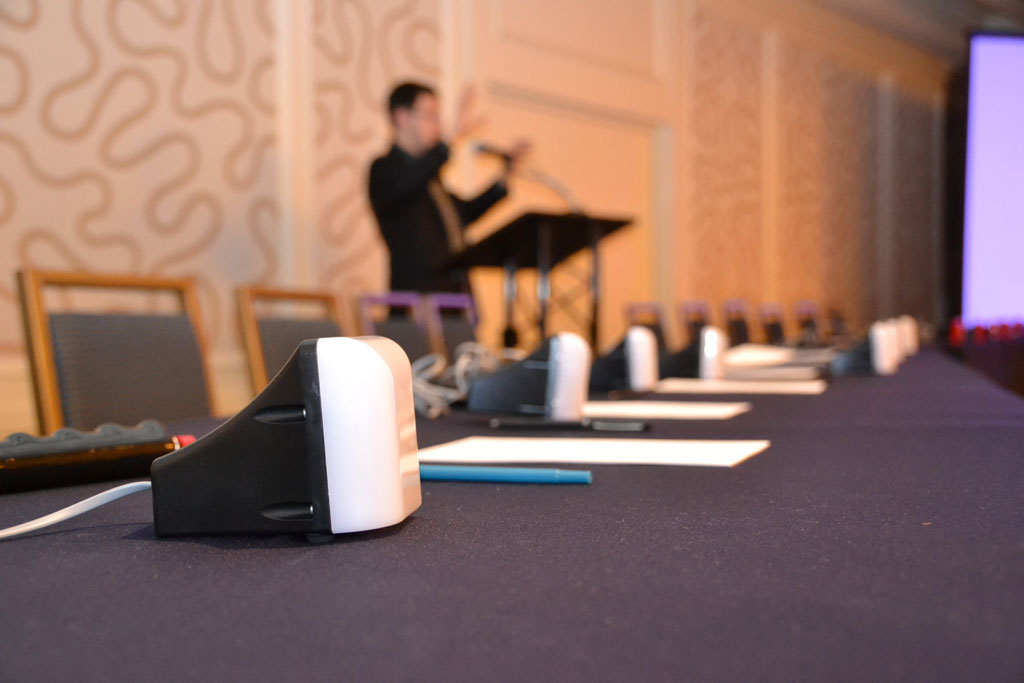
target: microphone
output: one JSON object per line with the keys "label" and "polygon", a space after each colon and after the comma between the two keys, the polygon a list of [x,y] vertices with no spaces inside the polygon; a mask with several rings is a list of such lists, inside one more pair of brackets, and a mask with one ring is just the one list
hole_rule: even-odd
{"label": "microphone", "polygon": [[[552,176],[536,168],[523,168],[524,173],[535,181],[547,187],[559,196],[565,203],[570,211],[574,213],[583,213],[581,205],[565,184]],[[502,149],[485,142],[477,142],[474,146],[474,150],[478,153],[494,156],[503,160],[506,164],[510,164],[513,159],[512,155]]]}
{"label": "microphone", "polygon": [[485,142],[478,142],[475,146],[475,151],[478,153],[485,154],[501,158],[504,162],[508,163],[512,161],[512,156],[506,151]]}

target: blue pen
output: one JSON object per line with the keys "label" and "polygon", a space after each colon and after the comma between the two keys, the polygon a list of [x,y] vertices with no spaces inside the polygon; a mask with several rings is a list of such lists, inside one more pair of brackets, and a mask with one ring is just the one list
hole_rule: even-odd
{"label": "blue pen", "polygon": [[590,484],[593,476],[589,470],[565,470],[546,468],[501,467],[475,466],[436,465],[420,464],[419,468],[421,480],[487,482],[558,484]]}

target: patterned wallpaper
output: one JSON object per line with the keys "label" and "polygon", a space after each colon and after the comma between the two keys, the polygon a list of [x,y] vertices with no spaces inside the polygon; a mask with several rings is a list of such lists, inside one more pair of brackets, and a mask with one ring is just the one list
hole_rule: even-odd
{"label": "patterned wallpaper", "polygon": [[5,247],[0,254],[0,344],[6,352],[20,348],[12,274],[20,266],[198,276],[208,331],[214,344],[223,343],[230,319],[227,292],[235,282],[272,280],[277,269],[275,175],[276,156],[273,120],[273,30],[267,2],[175,2],[2,0],[0,12],[1,57],[17,77],[0,79],[0,184],[8,201],[0,217]]}
{"label": "patterned wallpaper", "polygon": [[[284,164],[292,163],[275,138],[279,74],[275,48],[279,0],[0,0],[0,337],[0,353],[20,353],[21,339],[13,280],[14,270],[25,266],[198,277],[208,336],[215,348],[237,350],[232,290],[242,283],[289,284],[280,253],[292,236],[283,233],[277,183]],[[320,0],[310,5],[314,83],[314,207],[302,213],[315,217],[304,258],[316,284],[336,288],[372,288],[385,282],[383,253],[363,196],[364,172],[371,156],[386,145],[382,100],[395,77],[436,79],[438,54],[437,2],[409,0]]]}
{"label": "patterned wallpaper", "polygon": [[932,229],[936,209],[935,194],[938,189],[933,187],[928,176],[941,161],[937,158],[932,139],[937,113],[933,105],[916,97],[901,95],[895,102],[893,193],[894,197],[893,222],[894,252],[899,255],[894,267],[893,274],[895,312],[903,312],[926,317],[934,317],[936,293],[939,289],[934,263],[936,232]]}
{"label": "patterned wallpaper", "polygon": [[832,64],[828,73],[825,119],[829,124],[829,134],[824,142],[823,190],[824,218],[821,235],[822,295],[821,303],[825,306],[835,305],[842,310],[850,324],[856,327],[869,324],[878,314],[877,272],[879,267],[877,244],[879,233],[877,224],[879,195],[878,158],[880,104],[878,87],[869,77]]}
{"label": "patterned wallpaper", "polygon": [[317,0],[313,7],[314,50],[313,54],[314,110],[314,237],[310,256],[314,282],[318,286],[346,292],[379,290],[387,287],[388,258],[366,198],[365,183],[369,160],[387,150],[390,132],[386,122],[385,101],[392,85],[401,80],[414,79],[437,85],[440,75],[438,63],[440,55],[437,1],[395,0],[384,2],[333,0]]}
{"label": "patterned wallpaper", "polygon": [[831,135],[826,117],[830,69],[827,61],[809,49],[783,42],[780,46],[778,111],[779,141],[779,200],[778,251],[779,295],[782,301],[788,303],[801,299],[820,300],[823,294],[824,265],[821,256],[827,214],[822,176],[834,161],[828,157],[825,147]]}
{"label": "patterned wallpaper", "polygon": [[871,79],[805,47],[783,43],[780,58],[779,128],[780,134],[779,250],[780,298],[787,306],[804,299],[818,302],[823,307],[838,306],[853,325],[866,324],[876,315],[876,295],[878,195],[878,147],[879,110],[877,86]]}
{"label": "patterned wallpaper", "polygon": [[[676,285],[687,297],[708,300],[716,317],[725,298],[742,297],[754,305],[775,299],[791,312],[794,302],[808,300],[839,308],[853,327],[863,326],[880,316],[907,312],[933,320],[938,292],[934,277],[933,229],[940,217],[932,210],[936,193],[934,168],[941,162],[933,133],[937,106],[894,85],[892,118],[882,109],[883,76],[839,59],[815,44],[775,31],[775,60],[763,59],[769,27],[716,10],[711,2],[701,2],[693,18],[692,126],[689,132],[692,150],[692,191],[681,235],[694,254],[690,275]],[[882,310],[879,276],[884,264],[894,269],[893,310]],[[880,148],[880,131],[887,125],[895,131],[893,150]],[[879,239],[888,241],[893,264],[879,263]],[[890,187],[891,209],[881,206],[881,188]],[[774,150],[773,164],[765,164],[764,149]],[[766,225],[766,216],[774,216],[775,226]],[[892,176],[881,175],[888,164]]]}
{"label": "patterned wallpaper", "polygon": [[718,17],[701,5],[696,14],[693,28],[694,44],[692,129],[686,132],[693,143],[693,171],[689,223],[691,233],[685,241],[692,255],[690,281],[695,296],[717,303],[736,296],[758,301],[762,282],[762,206],[763,202],[761,137],[762,131],[761,36],[757,28]]}

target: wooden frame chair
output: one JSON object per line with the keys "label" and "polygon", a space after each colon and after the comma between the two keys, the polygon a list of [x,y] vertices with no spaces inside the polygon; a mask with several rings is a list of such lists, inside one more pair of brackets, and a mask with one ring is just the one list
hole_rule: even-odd
{"label": "wooden frame chair", "polygon": [[[254,392],[258,393],[267,385],[270,379],[284,364],[297,345],[306,339],[327,336],[341,336],[344,330],[343,317],[338,298],[327,292],[248,286],[237,288],[236,295],[242,336],[248,359],[249,372]],[[255,308],[262,302],[316,303],[323,306],[327,314],[324,318],[259,317]]]}
{"label": "wooden frame chair", "polygon": [[[90,423],[102,412],[104,421],[132,423],[145,417],[172,420],[209,416],[213,404],[195,281],[190,278],[173,278],[27,269],[16,273],[40,431],[45,434],[67,425],[89,430],[97,425]],[[57,313],[46,310],[44,290],[57,288],[147,293],[170,292],[182,307],[179,315],[100,313]],[[162,344],[175,345],[175,352],[157,357],[146,357]],[[81,356],[98,350],[103,351],[105,360]],[[94,381],[97,372],[107,372],[102,382]],[[151,407],[156,409],[153,414],[135,414]],[[110,355],[123,354],[110,363]],[[182,413],[194,408],[192,416]]]}

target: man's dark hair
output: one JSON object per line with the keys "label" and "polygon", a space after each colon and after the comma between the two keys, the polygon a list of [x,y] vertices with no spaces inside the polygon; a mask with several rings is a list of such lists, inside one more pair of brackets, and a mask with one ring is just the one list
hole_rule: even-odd
{"label": "man's dark hair", "polygon": [[392,119],[397,109],[411,109],[419,96],[423,94],[435,95],[434,89],[421,83],[415,82],[403,82],[395,87],[390,94],[388,101],[388,110]]}

